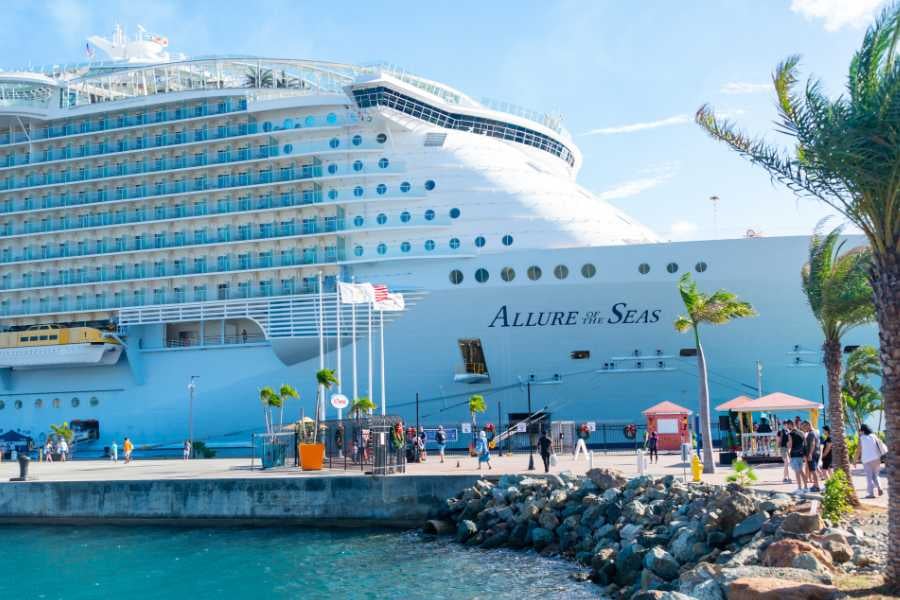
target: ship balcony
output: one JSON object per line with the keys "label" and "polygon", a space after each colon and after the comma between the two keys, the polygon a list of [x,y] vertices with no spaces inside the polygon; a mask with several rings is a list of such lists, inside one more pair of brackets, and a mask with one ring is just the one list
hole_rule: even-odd
{"label": "ship balcony", "polygon": [[456,369],[454,375],[454,382],[471,384],[482,383],[490,383],[490,377],[485,363],[468,363]]}

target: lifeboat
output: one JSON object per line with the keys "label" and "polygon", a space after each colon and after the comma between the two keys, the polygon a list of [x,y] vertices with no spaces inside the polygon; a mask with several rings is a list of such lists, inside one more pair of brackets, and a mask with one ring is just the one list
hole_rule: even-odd
{"label": "lifeboat", "polygon": [[29,369],[51,367],[112,365],[118,361],[123,350],[123,345],[114,335],[95,328],[85,327],[62,327],[54,325],[38,325],[25,330],[0,333],[0,368]]}

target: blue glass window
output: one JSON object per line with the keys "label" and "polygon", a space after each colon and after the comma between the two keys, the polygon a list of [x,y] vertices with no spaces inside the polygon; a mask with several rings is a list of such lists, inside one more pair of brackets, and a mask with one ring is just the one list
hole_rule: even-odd
{"label": "blue glass window", "polygon": [[477,236],[475,239],[475,245],[480,248],[484,246],[486,242],[484,237],[482,236]]}
{"label": "blue glass window", "polygon": [[294,123],[293,119],[289,118],[285,118],[283,122],[283,128],[286,129],[293,129],[294,127]]}
{"label": "blue glass window", "polygon": [[387,191],[387,187],[386,185],[382,183],[383,184],[378,184],[376,188],[376,192],[380,195],[384,195]]}
{"label": "blue glass window", "polygon": [[425,219],[429,221],[434,219],[435,217],[435,211],[431,209],[429,209],[425,211],[424,215]]}
{"label": "blue glass window", "polygon": [[377,250],[378,254],[382,255],[386,254],[387,248],[386,244],[382,243],[378,243]]}
{"label": "blue glass window", "polygon": [[361,245],[357,245],[354,249],[354,255],[358,257],[362,256],[363,254],[363,248]]}
{"label": "blue glass window", "polygon": [[451,249],[458,249],[460,245],[460,243],[459,239],[455,238],[451,238],[449,242]]}
{"label": "blue glass window", "polygon": [[450,217],[454,219],[458,218],[459,217],[461,213],[460,209],[456,208],[452,208],[449,213]]}
{"label": "blue glass window", "polygon": [[293,148],[292,144],[285,144],[283,148],[284,155],[285,154],[290,154],[293,152]]}
{"label": "blue glass window", "polygon": [[351,141],[354,146],[359,146],[362,142],[362,136],[360,135],[354,135]]}
{"label": "blue glass window", "polygon": [[363,169],[363,165],[362,161],[358,160],[354,161],[354,162],[352,167],[354,171],[360,171]]}
{"label": "blue glass window", "polygon": [[432,240],[426,240],[424,246],[426,250],[427,251],[433,251],[435,247],[435,242]]}
{"label": "blue glass window", "polygon": [[380,213],[379,215],[378,213],[376,220],[379,225],[384,225],[387,221],[387,217],[384,213]]}
{"label": "blue glass window", "polygon": [[512,245],[513,243],[513,237],[508,234],[503,236],[502,241],[503,245],[508,246]]}
{"label": "blue glass window", "polygon": [[355,226],[358,227],[362,226],[364,223],[364,219],[361,215],[357,215],[354,219],[354,222],[353,220]]}
{"label": "blue glass window", "polygon": [[332,125],[336,123],[337,121],[337,117],[335,113],[328,113],[326,117],[326,121],[327,123]]}
{"label": "blue glass window", "polygon": [[430,191],[434,189],[436,185],[434,181],[435,180],[427,180],[424,185],[425,189],[428,191]]}
{"label": "blue glass window", "polygon": [[389,160],[386,158],[383,158],[379,159],[378,164],[379,168],[384,169],[388,167],[389,165]]}
{"label": "blue glass window", "polygon": [[359,197],[363,196],[364,192],[363,188],[360,186],[356,186],[353,191],[354,196]]}
{"label": "blue glass window", "polygon": [[313,116],[307,116],[304,121],[306,126],[309,127],[313,126],[315,124],[315,120]]}
{"label": "blue glass window", "polygon": [[401,222],[405,223],[409,222],[411,218],[411,214],[407,211],[403,211],[400,216]]}
{"label": "blue glass window", "polygon": [[411,248],[411,246],[410,242],[406,241],[405,241],[401,243],[401,251],[405,253],[409,252]]}
{"label": "blue glass window", "polygon": [[400,188],[401,192],[405,193],[409,192],[411,188],[411,184],[405,181],[401,183]]}
{"label": "blue glass window", "polygon": [[263,131],[266,132],[270,132],[272,129],[272,123],[268,121],[267,121],[263,123]]}
{"label": "blue glass window", "polygon": [[338,168],[337,164],[332,163],[328,165],[327,170],[329,174],[333,175],[337,173]]}
{"label": "blue glass window", "polygon": [[379,133],[376,138],[376,141],[380,144],[381,144],[385,143],[387,139],[387,135],[383,133]]}
{"label": "blue glass window", "polygon": [[478,268],[475,273],[475,279],[480,283],[486,282],[489,278],[489,274],[487,270],[483,268]]}
{"label": "blue glass window", "polygon": [[340,140],[337,138],[333,138],[329,141],[329,145],[332,149],[337,148],[340,144]]}
{"label": "blue glass window", "polygon": [[338,197],[338,192],[336,189],[332,188],[328,190],[328,198],[331,200],[336,200]]}

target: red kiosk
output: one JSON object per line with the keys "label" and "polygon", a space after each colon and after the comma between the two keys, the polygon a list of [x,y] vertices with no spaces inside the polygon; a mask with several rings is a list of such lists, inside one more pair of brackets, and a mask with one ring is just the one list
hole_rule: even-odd
{"label": "red kiosk", "polygon": [[690,410],[668,401],[664,401],[643,411],[642,414],[646,416],[648,433],[656,431],[658,435],[658,450],[679,451],[682,443],[690,443],[689,416],[693,413]]}

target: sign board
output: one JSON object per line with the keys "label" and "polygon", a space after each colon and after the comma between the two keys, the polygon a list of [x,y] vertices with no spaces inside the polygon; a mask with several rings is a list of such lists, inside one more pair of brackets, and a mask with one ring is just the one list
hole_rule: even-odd
{"label": "sign board", "polygon": [[464,434],[471,434],[472,432],[472,427],[471,423],[462,423],[461,426],[461,432]]}
{"label": "sign board", "polygon": [[519,433],[526,433],[527,429],[526,423],[522,422],[518,422],[516,426],[516,432]]}
{"label": "sign board", "polygon": [[593,432],[597,431],[596,430],[596,422],[590,421],[586,423],[588,431]]}
{"label": "sign board", "polygon": [[[445,427],[444,432],[446,439],[445,443],[451,443],[459,441],[459,429],[452,427]],[[426,435],[426,443],[436,443],[436,435],[437,429],[424,428]]]}
{"label": "sign board", "polygon": [[657,432],[660,434],[676,434],[679,432],[678,423],[678,419],[658,419],[657,424]]}
{"label": "sign board", "polygon": [[346,408],[349,404],[349,400],[345,395],[341,394],[332,394],[330,401],[331,405],[336,409],[342,409]]}

